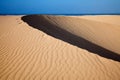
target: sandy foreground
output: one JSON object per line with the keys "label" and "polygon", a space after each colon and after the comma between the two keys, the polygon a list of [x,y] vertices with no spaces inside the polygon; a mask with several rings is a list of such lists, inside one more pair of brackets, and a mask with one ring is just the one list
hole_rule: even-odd
{"label": "sandy foreground", "polygon": [[[64,41],[51,36],[43,32],[28,25],[28,24],[21,20],[21,16],[1,16],[0,19],[0,80],[120,80],[120,62],[115,60],[103,57],[97,54],[95,54],[87,50],[68,43]],[[83,17],[81,18],[79,17],[82,24],[85,22],[89,30],[89,25],[92,24],[96,30],[99,29],[94,26],[101,24],[107,30],[109,29],[108,26],[109,25],[111,31],[112,27],[116,29],[112,32],[117,34],[116,35],[115,37],[112,33],[110,36],[113,36],[116,41],[114,42],[113,40],[109,39],[111,37],[105,38],[103,38],[102,35],[106,35],[96,31],[97,34],[94,35],[91,33],[84,32],[84,27],[81,28],[84,33],[81,36],[88,40],[97,44],[103,47],[118,53],[119,55],[119,44],[116,44],[120,41],[118,37],[120,33],[120,24],[115,21],[111,21],[111,24],[106,18],[105,21],[98,19],[87,17]],[[64,28],[68,26],[63,26],[67,23],[66,21],[67,19],[64,20],[62,25],[61,22],[62,20],[54,18],[54,20],[52,16],[47,20],[52,19],[52,21],[58,21],[57,24],[64,27],[61,28],[68,29],[78,36],[79,32],[77,32],[76,28]],[[104,43],[104,39],[108,39],[108,41]],[[75,21],[77,17],[76,17],[71,21]],[[100,44],[100,40],[103,39],[101,43]],[[93,25],[94,22],[96,22],[97,23]],[[93,29],[93,33],[95,33]],[[69,26],[72,25],[71,23]],[[70,19],[72,18],[67,18]],[[45,25],[40,25],[43,26]],[[111,45],[113,46],[108,46]]]}

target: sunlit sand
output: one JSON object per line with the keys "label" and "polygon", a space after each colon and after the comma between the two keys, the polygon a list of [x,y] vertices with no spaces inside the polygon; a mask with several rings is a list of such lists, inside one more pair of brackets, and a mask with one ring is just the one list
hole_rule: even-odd
{"label": "sunlit sand", "polygon": [[[120,80],[120,62],[116,60],[103,57],[90,51],[71,44],[70,43],[54,37],[45,33],[44,31],[36,29],[29,25],[20,18],[23,16],[1,16],[0,19],[0,80]],[[95,18],[89,17],[64,17],[44,16],[44,18],[48,20],[51,23],[71,33],[81,37],[106,49],[114,52],[118,54],[120,54],[120,25],[119,20],[120,22],[120,17],[93,17]],[[45,25],[40,25],[43,26]],[[58,33],[53,33],[56,34]]]}

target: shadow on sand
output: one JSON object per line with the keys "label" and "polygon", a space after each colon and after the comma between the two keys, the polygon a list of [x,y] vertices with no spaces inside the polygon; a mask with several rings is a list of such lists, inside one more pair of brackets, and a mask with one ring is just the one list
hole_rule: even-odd
{"label": "shadow on sand", "polygon": [[23,21],[29,24],[29,25],[42,31],[49,35],[62,40],[73,45],[77,46],[77,47],[85,49],[95,54],[97,54],[103,57],[117,61],[119,61],[120,63],[120,55],[106,49],[90,42],[86,40],[71,33],[65,30],[60,28],[60,27],[57,26],[52,24],[43,17],[44,16],[38,15],[40,16],[36,15],[30,15],[26,16],[23,16],[22,19]]}

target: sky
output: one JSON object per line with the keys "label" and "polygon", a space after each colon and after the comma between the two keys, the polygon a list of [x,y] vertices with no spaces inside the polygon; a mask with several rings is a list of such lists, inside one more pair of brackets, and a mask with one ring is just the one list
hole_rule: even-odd
{"label": "sky", "polygon": [[26,14],[62,14],[60,15],[69,14],[76,14],[80,15],[79,14],[83,15],[100,14],[120,14],[120,0],[0,0],[0,14],[23,14],[21,15]]}

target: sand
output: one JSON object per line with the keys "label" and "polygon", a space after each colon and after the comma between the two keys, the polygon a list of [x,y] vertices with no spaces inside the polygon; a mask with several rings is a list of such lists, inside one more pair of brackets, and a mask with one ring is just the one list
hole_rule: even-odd
{"label": "sand", "polygon": [[[45,33],[44,31],[36,29],[31,26],[30,26],[25,22],[21,20],[21,16],[1,16],[0,19],[0,80],[120,80],[120,62],[116,60],[107,58],[91,52],[87,50],[71,44],[69,42],[56,38]],[[84,23],[85,20],[85,22],[88,29],[88,32],[84,26],[80,27],[80,29],[83,29],[80,35],[90,41],[92,41],[97,44],[115,52],[119,52],[119,44],[118,46],[119,40],[118,41],[119,31],[119,25],[116,25],[116,21],[114,24],[101,22],[93,20],[92,21],[87,19],[81,18],[79,19],[75,18],[69,22],[70,26],[71,26],[73,22],[78,20],[78,24],[74,24],[75,26],[76,27],[68,28],[69,27],[65,24],[68,24],[66,18],[63,19],[65,19],[61,25],[62,19],[57,20],[57,18],[54,18],[53,21],[58,21],[57,24],[64,27],[61,28],[70,29],[67,31],[73,31],[71,32],[79,36],[80,36],[79,32],[80,31],[76,29],[80,23]],[[103,37],[105,31],[104,31],[100,33],[98,30],[99,27],[102,27],[106,29],[112,30],[113,27],[113,33],[116,33],[115,36],[112,34],[110,34],[116,41],[111,40],[112,38],[109,39],[109,35],[106,39],[108,39],[108,40],[104,42],[104,39],[101,41],[98,40],[102,39],[102,35]],[[91,28],[93,32],[89,33],[89,26],[91,23],[96,30],[96,32],[95,33],[93,28]],[[101,24],[103,26],[99,26],[95,27],[95,25],[99,25]],[[97,23],[93,25],[94,21],[95,22]],[[95,35],[92,37],[93,33]],[[108,46],[111,45],[112,43],[112,46]],[[107,32],[106,35],[108,34]]]}
{"label": "sand", "polygon": [[120,44],[119,46],[120,42],[120,16],[89,16],[73,17],[66,17],[62,16],[64,17],[58,16],[44,16],[46,19],[50,21],[54,24],[70,32],[86,39],[107,49],[117,53],[120,54]]}

